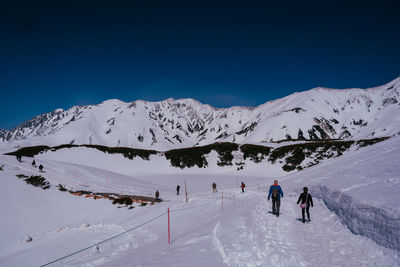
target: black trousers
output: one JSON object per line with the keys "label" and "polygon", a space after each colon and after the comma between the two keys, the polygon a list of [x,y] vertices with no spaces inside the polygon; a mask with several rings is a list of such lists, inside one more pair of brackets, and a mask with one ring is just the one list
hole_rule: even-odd
{"label": "black trousers", "polygon": [[279,214],[280,203],[280,199],[278,198],[276,199],[272,198],[272,213],[275,214]]}
{"label": "black trousers", "polygon": [[309,214],[310,204],[309,206],[308,204],[306,208],[302,208],[302,218],[304,222],[305,218],[305,211],[307,214],[308,220],[310,220],[310,212]]}

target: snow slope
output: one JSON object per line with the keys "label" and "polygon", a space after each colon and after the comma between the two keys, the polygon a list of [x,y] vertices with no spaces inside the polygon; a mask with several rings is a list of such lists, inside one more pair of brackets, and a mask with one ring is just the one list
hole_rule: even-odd
{"label": "snow slope", "polygon": [[366,89],[353,89],[339,90],[323,88],[317,88],[304,92],[293,94],[278,100],[268,102],[255,108],[241,107],[233,107],[225,109],[218,109],[200,103],[192,99],[169,99],[159,102],[136,101],[128,103],[118,100],[108,100],[98,105],[76,106],[65,111],[61,109],[40,115],[11,130],[0,130],[0,139],[4,143],[22,146],[40,145],[81,144],[97,144],[109,146],[120,146],[158,150],[162,151],[177,148],[210,144],[216,142],[256,143],[292,139],[375,138],[400,133],[400,117],[393,114],[400,114],[400,77],[382,86]]}
{"label": "snow slope", "polygon": [[[329,209],[335,212],[354,233],[370,237],[378,243],[394,249],[400,250],[400,199],[400,180],[399,169],[400,147],[400,136],[396,136],[381,143],[347,154],[335,159],[293,175],[289,175],[284,178],[290,185],[290,189],[297,192],[305,185],[309,186],[317,197],[323,200]],[[299,175],[303,179],[298,179]]]}
{"label": "snow slope", "polygon": [[[216,164],[206,169],[193,168],[185,169],[170,168],[166,160],[129,160],[117,155],[109,155],[93,150],[62,150],[52,153],[46,153],[35,157],[37,164],[44,164],[46,172],[41,174],[53,185],[49,190],[43,190],[32,186],[17,178],[16,174],[39,174],[36,168],[31,168],[31,158],[23,158],[21,164],[13,157],[1,155],[0,160],[3,169],[0,173],[0,212],[3,216],[0,222],[0,266],[38,266],[48,263],[85,248],[91,248],[49,265],[66,266],[297,266],[400,266],[400,256],[398,244],[398,225],[400,196],[398,159],[400,152],[400,136],[395,136],[389,140],[351,152],[339,158],[331,159],[322,164],[288,175],[280,169],[272,170],[266,165],[254,165],[241,172],[229,167],[217,168]],[[61,183],[70,189],[150,195],[158,188],[164,201],[156,205],[141,207],[135,204],[133,209],[118,208],[106,200],[81,197],[57,190],[55,186]],[[278,218],[270,214],[270,203],[266,201],[268,187],[277,176],[285,193],[281,207],[282,215]],[[312,222],[303,224],[299,221],[302,213],[296,203],[298,195],[303,186],[308,186],[314,198],[314,206],[311,210]],[[185,203],[183,194],[177,196],[174,189],[178,183],[183,187],[184,179],[188,184],[189,202]],[[171,208],[171,244],[168,245],[166,208]],[[214,180],[218,185],[219,193],[211,193],[211,184]],[[243,180],[247,186],[245,193],[239,193],[239,184]],[[122,233],[122,235],[93,247],[89,246]],[[27,234],[32,237],[32,242],[23,242]]]}

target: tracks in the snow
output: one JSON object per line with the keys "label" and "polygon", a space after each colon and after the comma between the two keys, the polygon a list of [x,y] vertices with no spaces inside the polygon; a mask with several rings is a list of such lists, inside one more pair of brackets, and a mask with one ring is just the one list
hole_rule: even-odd
{"label": "tracks in the snow", "polygon": [[329,211],[325,205],[316,199],[314,208],[311,212],[316,214],[312,224],[303,224],[299,219],[302,210],[297,206],[295,197],[287,197],[282,200],[281,209],[281,214],[278,218],[270,213],[271,203],[266,201],[263,195],[256,193],[240,202],[229,216],[222,216],[213,230],[213,245],[220,252],[224,263],[230,266],[328,266],[332,265],[339,266],[386,266],[389,261],[394,266],[399,266],[399,259],[388,255],[394,254],[366,238],[352,234],[339,220],[336,215]]}

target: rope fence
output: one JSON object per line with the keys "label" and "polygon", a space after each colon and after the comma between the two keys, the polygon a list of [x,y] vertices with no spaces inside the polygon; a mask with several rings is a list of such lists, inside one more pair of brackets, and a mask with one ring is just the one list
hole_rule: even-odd
{"label": "rope fence", "polygon": [[[200,205],[185,208],[177,209],[168,209],[168,211],[161,213],[161,214],[146,221],[123,232],[106,239],[79,250],[62,257],[47,263],[40,266],[41,267],[47,266],[65,259],[80,253],[89,249],[97,246],[106,242],[110,241],[123,235],[147,224],[158,219],[167,214],[169,218],[169,213],[182,211],[203,207],[210,204],[209,203],[205,203]],[[256,183],[258,184],[253,184],[249,185],[250,188],[254,187],[259,186],[262,184],[267,184],[265,183]],[[223,189],[222,192],[222,206],[223,204],[223,200],[224,196],[223,193]],[[235,202],[235,195],[233,195],[233,199]],[[229,198],[227,199],[232,199],[232,196]],[[169,230],[169,224],[168,226],[168,232]],[[223,210],[223,205],[222,207],[222,212]]]}
{"label": "rope fence", "polygon": [[[75,255],[104,243],[114,239],[134,230],[143,226],[167,214],[168,212],[168,211],[165,212],[144,222],[125,231],[109,238],[101,241],[89,246],[82,249],[74,252],[62,257],[47,263],[40,266],[41,267],[47,266],[57,262]],[[210,203],[207,203],[200,205],[186,208],[169,210],[169,212],[178,212],[181,211],[188,210],[201,207],[208,205]]]}
{"label": "rope fence", "polygon": [[94,247],[123,235],[138,228],[155,220],[161,217],[166,214],[168,213],[166,212],[163,213],[141,224],[127,230],[121,233],[104,240],[96,243],[92,245],[75,252],[71,253],[67,255],[52,261],[43,265],[41,265],[41,267],[49,265],[67,258]]}

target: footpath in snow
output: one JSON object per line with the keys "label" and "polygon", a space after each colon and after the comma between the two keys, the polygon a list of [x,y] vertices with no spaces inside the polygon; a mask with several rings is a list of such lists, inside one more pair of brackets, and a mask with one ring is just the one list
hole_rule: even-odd
{"label": "footpath in snow", "polygon": [[[171,213],[172,233],[170,246],[167,242],[166,225],[166,215],[126,235],[105,244],[62,261],[62,266],[208,266],[400,266],[399,258],[396,252],[378,245],[365,237],[354,235],[341,223],[336,215],[330,212],[322,202],[315,200],[315,204],[310,213],[312,222],[304,224],[301,221],[301,210],[296,204],[297,196],[287,196],[282,201],[281,216],[277,217],[271,214],[270,202],[266,201],[266,192],[248,191],[243,194],[235,193],[235,201],[231,192],[225,191],[224,208],[223,213],[220,193],[198,196],[189,204],[180,203]],[[176,203],[165,203],[159,207],[160,212],[168,205],[176,205]]]}
{"label": "footpath in snow", "polygon": [[[359,236],[353,235],[344,225],[339,222],[338,217],[330,212],[320,200],[314,200],[315,206],[310,210],[312,222],[304,224],[301,221],[301,209],[296,204],[297,196],[290,196],[282,199],[281,214],[278,218],[271,214],[270,202],[266,203],[265,194],[253,192],[240,199],[236,209],[230,212],[230,216],[221,216],[213,230],[213,242],[220,252],[223,258],[223,262],[232,266],[394,266],[399,264],[398,256],[386,249],[377,245],[370,240]],[[230,220],[233,216],[237,220]]]}
{"label": "footpath in snow", "polygon": [[[268,184],[260,185],[256,176],[249,183],[244,194],[238,189],[233,189],[236,177],[225,175],[185,175],[192,191],[188,204],[184,200],[184,194],[176,197],[169,174],[134,178],[128,175],[81,165],[47,161],[45,175],[53,184],[64,183],[80,186],[88,186],[92,189],[117,191],[124,187],[139,191],[153,190],[151,181],[158,179],[157,184],[171,191],[161,191],[164,202],[151,206],[137,207],[129,211],[126,207],[118,208],[109,201],[88,199],[61,192],[54,187],[44,190],[28,185],[14,175],[31,171],[30,162],[16,163],[14,158],[1,156],[4,169],[0,173],[0,213],[5,215],[0,222],[0,266],[40,266],[76,252],[133,228],[135,229],[99,245],[70,256],[47,266],[257,266],[400,266],[399,252],[379,245],[366,237],[355,235],[342,223],[339,217],[328,209],[322,201],[314,197],[314,207],[310,210],[312,222],[304,224],[300,221],[301,210],[296,203],[298,195],[294,195],[293,182],[288,179],[282,184],[285,194],[281,206],[281,216],[277,218],[271,214],[271,202],[266,201]],[[171,208],[171,245],[168,244],[166,208]],[[217,181],[220,191],[216,194],[207,189],[213,180]],[[25,235],[33,236],[31,242],[23,242]],[[183,180],[183,176],[176,175],[172,183]],[[222,212],[222,191],[225,193]],[[115,177],[115,184],[107,178]]]}

